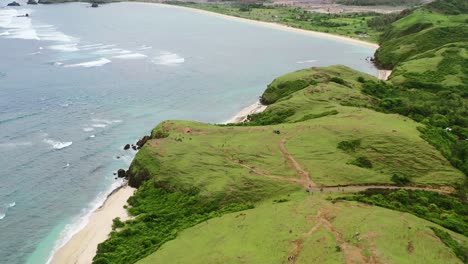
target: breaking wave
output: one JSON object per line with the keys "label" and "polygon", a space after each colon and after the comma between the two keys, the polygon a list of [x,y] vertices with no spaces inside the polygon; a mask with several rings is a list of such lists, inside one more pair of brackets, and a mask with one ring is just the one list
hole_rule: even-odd
{"label": "breaking wave", "polygon": [[61,149],[68,147],[72,145],[72,142],[64,142],[58,141],[51,139],[44,139],[43,142],[48,144],[54,149],[60,150]]}
{"label": "breaking wave", "polygon": [[156,64],[157,65],[176,65],[181,64],[185,62],[185,59],[179,55],[175,53],[166,52],[162,52],[161,55],[157,56],[152,59],[152,63]]}
{"label": "breaking wave", "polygon": [[87,68],[94,67],[98,67],[102,66],[111,62],[109,59],[104,58],[100,58],[100,59],[92,61],[84,62],[81,63],[64,65],[64,67],[70,68],[73,67],[83,67]]}
{"label": "breaking wave", "polygon": [[16,205],[16,204],[17,203],[13,202],[11,203],[10,203],[0,207],[0,220],[5,218],[8,210]]}

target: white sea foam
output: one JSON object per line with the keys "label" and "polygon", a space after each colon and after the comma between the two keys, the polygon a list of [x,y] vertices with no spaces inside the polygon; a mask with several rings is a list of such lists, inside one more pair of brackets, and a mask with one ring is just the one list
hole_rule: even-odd
{"label": "white sea foam", "polygon": [[120,123],[124,121],[120,120],[110,120],[104,119],[95,118],[91,119],[92,122],[99,123],[111,124],[116,123]]}
{"label": "white sea foam", "polygon": [[5,31],[1,33],[0,32],[0,36],[6,36],[10,35],[9,31]]}
{"label": "white sea foam", "polygon": [[101,55],[108,55],[123,54],[127,54],[131,53],[131,51],[118,48],[104,49],[101,48],[93,52],[94,54]]}
{"label": "white sea foam", "polygon": [[318,61],[316,60],[310,59],[312,60],[307,60],[299,61],[295,62],[299,64],[312,63]]}
{"label": "white sea foam", "polygon": [[126,54],[114,56],[111,58],[124,59],[139,59],[146,58],[147,56],[143,54],[139,53],[128,53],[130,54]]}
{"label": "white sea foam", "polygon": [[87,127],[83,128],[83,131],[86,132],[90,132],[94,130],[94,128],[90,127]]}
{"label": "white sea foam", "polygon": [[90,135],[89,138],[95,138],[95,135]]}
{"label": "white sea foam", "polygon": [[25,39],[40,40],[35,30],[32,25],[30,17],[19,16],[33,11],[26,9],[21,9],[21,13],[15,9],[6,9],[0,9],[0,27],[8,30],[1,35],[7,38]]}
{"label": "white sea foam", "polygon": [[79,48],[77,47],[77,43],[70,43],[68,44],[60,44],[48,46],[47,48],[53,50],[67,52],[74,52],[79,51]]}
{"label": "white sea foam", "polygon": [[123,184],[123,179],[119,179],[113,183],[108,190],[99,193],[95,200],[90,203],[86,208],[82,209],[79,215],[77,215],[71,223],[65,226],[61,233],[60,232],[59,238],[55,243],[54,247],[46,263],[49,264],[52,259],[54,254],[63,246],[76,234],[84,228],[89,222],[89,218],[92,214],[96,210],[103,205],[107,198],[112,192]]}
{"label": "white sea foam", "polygon": [[145,50],[153,48],[150,46],[143,45],[137,49],[140,50]]}
{"label": "white sea foam", "polygon": [[169,65],[167,66],[173,65],[177,65],[185,62],[185,59],[179,55],[175,53],[165,52],[161,52],[161,54],[160,55],[155,57],[152,59],[152,63],[159,65]]}
{"label": "white sea foam", "polygon": [[46,139],[43,140],[43,142],[48,144],[54,149],[55,149],[59,150],[67,147],[72,145],[72,142],[64,142],[58,141],[51,139],[46,138]]}
{"label": "white sea foam", "polygon": [[51,65],[57,66],[61,66],[65,63],[59,62],[54,62],[50,64],[53,64]]}
{"label": "white sea foam", "polygon": [[5,218],[7,213],[10,207],[11,208],[13,207],[17,204],[14,202],[10,203],[9,203],[2,206],[0,206],[0,220]]}
{"label": "white sea foam", "polygon": [[83,67],[87,68],[94,67],[98,67],[102,66],[111,62],[111,60],[104,58],[100,58],[100,59],[92,61],[85,62],[74,64],[65,65],[64,67]]}
{"label": "white sea foam", "polygon": [[108,125],[104,124],[93,124],[92,126],[96,128],[104,128]]}
{"label": "white sea foam", "polygon": [[78,42],[78,39],[75,38],[57,30],[53,25],[38,25],[33,27],[36,31],[38,36],[41,40],[45,40],[59,42]]}
{"label": "white sea foam", "polygon": [[95,49],[100,47],[104,44],[99,43],[97,44],[89,44],[80,46],[80,49],[85,50]]}

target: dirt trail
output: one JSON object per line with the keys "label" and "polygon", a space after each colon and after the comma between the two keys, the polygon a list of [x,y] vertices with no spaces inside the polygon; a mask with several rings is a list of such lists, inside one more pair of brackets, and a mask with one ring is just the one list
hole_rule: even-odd
{"label": "dirt trail", "polygon": [[285,144],[287,140],[287,138],[283,138],[280,142],[279,147],[282,153],[296,171],[297,174],[301,180],[302,183],[305,188],[311,187],[315,187],[317,186],[310,178],[310,176],[308,172],[304,169],[302,167],[286,149]]}
{"label": "dirt trail", "polygon": [[247,169],[251,172],[264,177],[299,184],[309,192],[334,192],[332,193],[341,192],[357,192],[364,191],[368,189],[391,189],[395,190],[399,189],[410,190],[420,190],[431,191],[443,194],[449,194],[454,192],[454,188],[449,186],[433,187],[428,186],[424,187],[403,186],[387,185],[360,185],[328,186],[321,186],[312,181],[309,174],[294,158],[286,149],[285,144],[288,138],[283,138],[280,142],[279,146],[280,150],[290,165],[296,172],[299,178],[294,178],[287,176],[274,175],[265,170],[249,165],[246,161],[236,160],[231,156],[224,152],[224,156],[231,162],[237,165]]}
{"label": "dirt trail", "polygon": [[321,227],[325,228],[328,231],[333,234],[338,245],[343,252],[345,260],[345,263],[350,264],[360,263],[373,264],[378,263],[374,256],[366,257],[362,254],[362,249],[352,244],[346,242],[342,235],[339,231],[335,229],[331,222],[332,222],[333,217],[329,215],[331,214],[331,209],[325,210],[322,208],[316,213],[318,214],[312,217],[317,218],[317,222],[307,233],[303,233],[304,237],[309,237]]}

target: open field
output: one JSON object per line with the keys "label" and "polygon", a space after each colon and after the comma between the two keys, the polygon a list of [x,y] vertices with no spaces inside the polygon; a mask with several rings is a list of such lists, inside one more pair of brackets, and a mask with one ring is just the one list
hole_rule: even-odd
{"label": "open field", "polygon": [[[266,201],[254,209],[225,215],[221,217],[212,219],[184,231],[174,240],[167,243],[157,252],[138,262],[139,264],[160,263],[311,263],[462,263],[434,234],[430,227],[435,225],[412,215],[352,202],[338,202],[334,204],[325,200],[328,194],[319,194],[296,193],[283,197],[285,202]],[[467,238],[457,234],[451,233],[461,244],[468,244]]]}

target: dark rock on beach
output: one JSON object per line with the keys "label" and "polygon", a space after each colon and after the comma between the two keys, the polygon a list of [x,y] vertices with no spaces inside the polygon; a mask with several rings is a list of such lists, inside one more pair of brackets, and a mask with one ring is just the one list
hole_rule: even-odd
{"label": "dark rock on beach", "polygon": [[126,150],[130,149],[130,144],[127,144],[124,146],[124,150]]}
{"label": "dark rock on beach", "polygon": [[12,2],[7,5],[8,6],[20,6],[20,4],[15,1]]}
{"label": "dark rock on beach", "polygon": [[119,178],[123,178],[126,177],[126,171],[123,169],[119,169],[117,173],[117,175]]}

